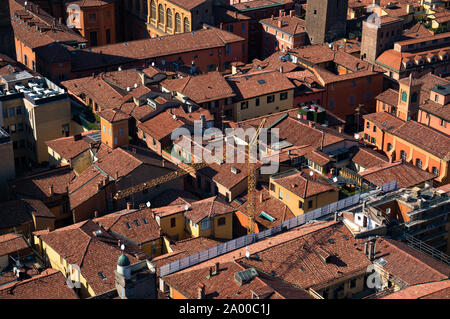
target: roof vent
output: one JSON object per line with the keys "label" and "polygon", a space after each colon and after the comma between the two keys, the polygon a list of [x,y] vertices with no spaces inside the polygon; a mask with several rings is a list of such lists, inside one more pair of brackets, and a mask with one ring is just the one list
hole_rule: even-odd
{"label": "roof vent", "polygon": [[235,167],[232,166],[230,170],[231,170],[232,173],[236,175],[237,174],[241,171]]}
{"label": "roof vent", "polygon": [[236,283],[240,286],[244,285],[244,284],[249,282],[258,275],[257,271],[253,268],[252,268],[239,272],[235,273],[234,279]]}

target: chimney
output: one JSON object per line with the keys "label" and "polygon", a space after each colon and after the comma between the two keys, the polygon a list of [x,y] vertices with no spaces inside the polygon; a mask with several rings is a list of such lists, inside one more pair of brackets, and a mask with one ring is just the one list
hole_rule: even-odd
{"label": "chimney", "polygon": [[223,29],[223,23],[220,23],[220,27],[218,28]]}
{"label": "chimney", "polygon": [[54,186],[52,183],[49,188],[49,190],[50,196],[54,195]]}
{"label": "chimney", "polygon": [[274,18],[274,15],[271,15],[271,19],[273,22]]}
{"label": "chimney", "polygon": [[162,159],[161,164],[162,167],[165,167],[165,159]]}
{"label": "chimney", "polygon": [[220,263],[218,262],[216,262],[214,267],[214,271],[216,275],[219,273],[220,267]]}
{"label": "chimney", "polygon": [[341,126],[338,127],[338,132],[341,133],[343,132],[343,127]]}
{"label": "chimney", "polygon": [[66,185],[66,192],[68,195],[69,191],[69,187],[70,186]]}
{"label": "chimney", "polygon": [[131,202],[127,202],[126,204],[126,208],[127,210],[131,210],[132,208],[132,203]]}
{"label": "chimney", "polygon": [[280,70],[279,68],[280,73],[283,73],[283,66],[280,66]]}
{"label": "chimney", "polygon": [[201,283],[200,282],[197,286],[197,299],[204,299],[205,297],[205,285]]}
{"label": "chimney", "polygon": [[263,198],[263,194],[264,193],[260,192],[260,203],[262,203],[264,199]]}
{"label": "chimney", "polygon": [[280,28],[282,27],[282,23],[281,19],[277,21],[277,25],[279,29]]}
{"label": "chimney", "polygon": [[308,125],[309,127],[313,127],[313,121],[308,121]]}
{"label": "chimney", "polygon": [[136,154],[136,148],[132,148],[132,153],[135,154]]}
{"label": "chimney", "polygon": [[62,25],[62,17],[59,17],[58,20],[58,24],[61,25]]}
{"label": "chimney", "polygon": [[280,9],[279,12],[279,17],[282,17],[283,15],[283,11],[284,13],[283,9]]}
{"label": "chimney", "polygon": [[335,212],[334,217],[334,221],[337,221],[338,219],[338,214],[339,213]]}
{"label": "chimney", "polygon": [[94,212],[94,218],[98,218],[99,216],[98,217],[98,212],[96,209]]}
{"label": "chimney", "polygon": [[119,172],[120,171],[116,170],[115,177],[116,180],[119,179]]}
{"label": "chimney", "polygon": [[139,210],[145,209],[146,207],[146,205],[142,203],[140,204],[139,205]]}
{"label": "chimney", "polygon": [[290,10],[289,15],[291,17],[293,17],[295,12],[295,10]]}
{"label": "chimney", "polygon": [[118,241],[118,247],[121,247],[121,243],[122,245],[120,238]]}
{"label": "chimney", "polygon": [[97,185],[97,191],[100,191],[102,186],[102,182],[100,181]]}

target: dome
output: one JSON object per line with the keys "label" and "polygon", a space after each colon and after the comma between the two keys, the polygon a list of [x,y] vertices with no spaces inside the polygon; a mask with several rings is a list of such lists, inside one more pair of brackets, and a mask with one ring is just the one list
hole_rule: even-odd
{"label": "dome", "polygon": [[127,256],[123,254],[118,258],[117,264],[118,266],[125,267],[130,265],[130,262]]}

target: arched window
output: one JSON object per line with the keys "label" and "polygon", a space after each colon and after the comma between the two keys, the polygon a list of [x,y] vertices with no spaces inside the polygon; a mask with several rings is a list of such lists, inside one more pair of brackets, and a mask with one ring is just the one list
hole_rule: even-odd
{"label": "arched window", "polygon": [[173,28],[172,17],[172,11],[169,9],[167,9],[166,19],[166,23],[168,28]]}
{"label": "arched window", "polygon": [[176,23],[175,28],[175,32],[181,32],[181,18],[179,14],[180,13],[176,13],[175,17]]}
{"label": "arched window", "polygon": [[390,152],[391,151],[393,147],[391,143],[388,143],[387,146],[387,151]]}
{"label": "arched window", "polygon": [[400,156],[403,161],[406,161],[407,157],[407,155],[405,151],[403,150],[400,151]]}
{"label": "arched window", "polygon": [[190,32],[190,23],[188,18],[184,18],[184,32]]}
{"label": "arched window", "polygon": [[150,14],[151,19],[155,19],[156,21],[156,4],[155,0],[151,0],[151,16]]}
{"label": "arched window", "polygon": [[162,5],[160,4],[158,7],[158,19],[160,24],[164,24],[164,9]]}
{"label": "arched window", "polygon": [[403,102],[407,102],[407,93],[404,91],[403,90],[401,97],[401,99]]}
{"label": "arched window", "polygon": [[439,175],[439,171],[437,167],[432,167],[432,173],[436,175]]}
{"label": "arched window", "polygon": [[140,6],[141,3],[139,2],[142,0],[135,0],[136,2],[135,7],[136,5],[136,12],[139,13],[141,9]]}
{"label": "arched window", "polygon": [[422,167],[422,163],[421,159],[416,159],[416,166],[421,169]]}

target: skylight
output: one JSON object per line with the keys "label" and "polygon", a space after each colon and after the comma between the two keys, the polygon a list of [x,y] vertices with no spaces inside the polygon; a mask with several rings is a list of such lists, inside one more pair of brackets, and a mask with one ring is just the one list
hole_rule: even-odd
{"label": "skylight", "polygon": [[263,211],[258,215],[263,218],[264,218],[269,221],[272,222],[273,222],[277,219],[273,217],[264,211]]}

